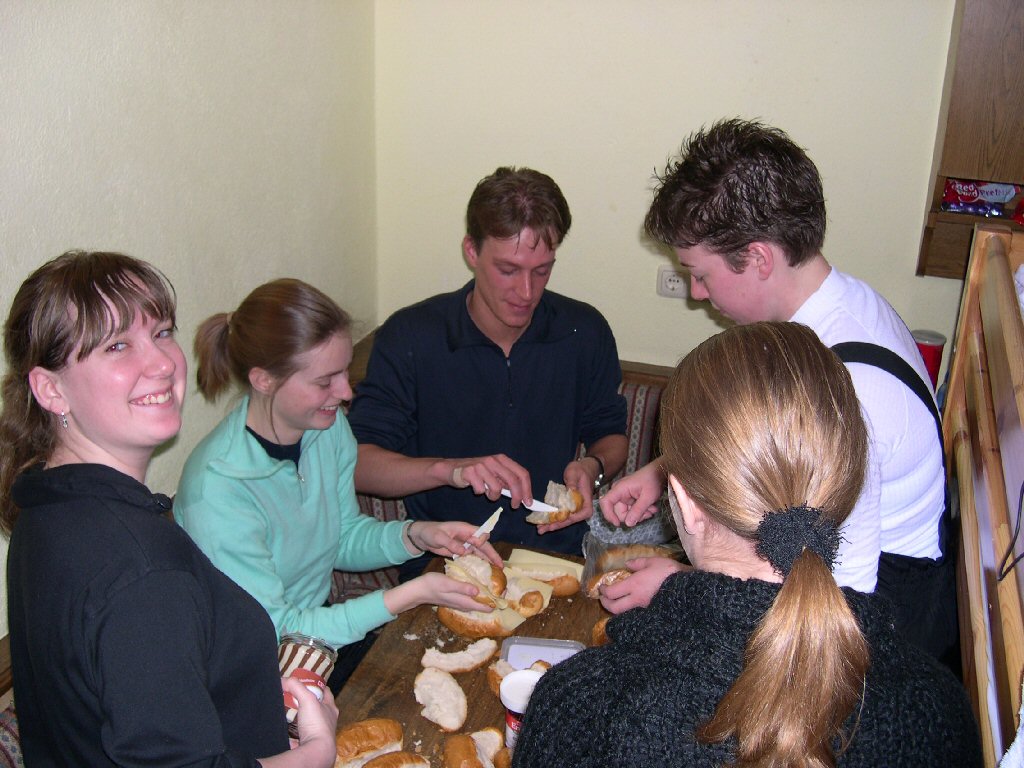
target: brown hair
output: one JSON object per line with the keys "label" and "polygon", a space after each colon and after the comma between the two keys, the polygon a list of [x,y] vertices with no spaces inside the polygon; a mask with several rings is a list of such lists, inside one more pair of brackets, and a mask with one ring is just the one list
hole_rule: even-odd
{"label": "brown hair", "polygon": [[[665,393],[661,414],[661,442],[666,469],[713,521],[753,542],[763,516],[807,502],[838,526],[847,518],[859,495],[866,471],[867,432],[849,373],[836,356],[807,327],[792,323],[759,323],[732,328],[702,343],[679,364]],[[718,705],[712,718],[696,731],[701,742],[737,741],[735,765],[834,766],[833,742],[861,696],[869,660],[867,643],[853,614],[824,560],[804,549],[747,645],[743,670]]]}
{"label": "brown hair", "polygon": [[467,207],[466,220],[467,233],[479,253],[486,238],[508,239],[517,236],[525,228],[531,228],[553,251],[562,241],[571,227],[571,215],[568,204],[559,187],[549,175],[527,168],[500,167],[492,174],[479,181],[472,194]]}
{"label": "brown hair", "polygon": [[215,400],[233,380],[245,390],[249,387],[249,372],[254,368],[263,368],[281,383],[297,371],[296,357],[322,343],[334,334],[348,332],[351,326],[350,316],[329,297],[318,289],[300,280],[284,278],[265,283],[252,291],[233,313],[218,313],[205,320],[196,331],[194,350],[198,362],[197,381],[199,390],[207,400]]}
{"label": "brown hair", "polygon": [[824,243],[826,213],[821,176],[809,156],[782,131],[755,121],[735,119],[720,121],[708,129],[699,130],[684,141],[677,158],[671,160],[657,180],[659,184],[644,223],[647,235],[679,249],[703,245],[723,257],[733,270],[742,273],[747,261],[746,246],[761,240],[781,245],[791,266],[797,266],[819,253]]}
{"label": "brown hair", "polygon": [[175,321],[176,301],[173,287],[161,272],[149,264],[119,253],[69,251],[39,267],[23,282],[15,296],[4,327],[4,343],[7,369],[2,381],[2,410],[0,414],[0,527],[9,534],[19,513],[9,495],[16,476],[30,466],[47,460],[57,445],[55,416],[38,405],[29,386],[29,372],[37,366],[50,371],[61,371],[75,354],[80,361],[114,334],[125,332],[133,323],[137,313],[161,321]]}

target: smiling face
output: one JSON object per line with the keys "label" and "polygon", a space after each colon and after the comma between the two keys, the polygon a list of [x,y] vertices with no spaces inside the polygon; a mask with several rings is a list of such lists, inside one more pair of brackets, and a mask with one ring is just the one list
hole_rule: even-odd
{"label": "smiling face", "polygon": [[[297,443],[305,430],[322,430],[334,425],[341,404],[353,398],[348,369],[352,360],[353,348],[350,336],[346,333],[335,333],[322,343],[295,357],[296,371],[277,388],[272,397],[272,425],[250,424],[262,437],[284,445]],[[255,414],[250,408],[250,418]]]}
{"label": "smiling face", "polygon": [[749,261],[742,272],[735,272],[722,256],[701,245],[688,248],[674,248],[680,265],[690,273],[690,296],[697,301],[709,301],[715,309],[738,324],[745,324],[770,319],[763,292],[766,286],[759,277],[757,268]]}
{"label": "smiling face", "polygon": [[463,242],[464,252],[468,263],[475,273],[475,284],[468,305],[470,316],[486,336],[507,351],[529,325],[549,279],[555,260],[555,250],[547,245],[532,229],[526,228],[516,237],[505,239],[485,238],[479,252],[468,235]]}
{"label": "smiling face", "polygon": [[76,351],[62,370],[48,375],[54,389],[43,404],[51,411],[67,413],[68,429],[57,429],[58,445],[49,462],[50,466],[69,463],[99,463],[111,466],[141,480],[153,450],[179,432],[185,391],[186,360],[175,338],[172,321],[154,319],[138,313],[126,331],[112,335],[79,361]]}

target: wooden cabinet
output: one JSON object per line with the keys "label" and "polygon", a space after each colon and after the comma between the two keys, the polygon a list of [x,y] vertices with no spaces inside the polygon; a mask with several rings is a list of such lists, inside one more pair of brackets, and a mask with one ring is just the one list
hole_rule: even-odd
{"label": "wooden cabinet", "polygon": [[960,279],[964,277],[974,224],[990,222],[1005,223],[1017,230],[1024,229],[1007,218],[991,219],[939,210],[948,177],[993,182],[1024,184],[1024,0],[959,0],[956,7],[951,48],[952,66],[947,72],[949,93],[939,127],[936,149],[937,162],[916,273]]}

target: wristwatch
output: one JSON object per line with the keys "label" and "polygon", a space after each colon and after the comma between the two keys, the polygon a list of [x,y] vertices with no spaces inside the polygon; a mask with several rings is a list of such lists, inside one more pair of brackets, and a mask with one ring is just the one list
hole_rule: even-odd
{"label": "wristwatch", "polygon": [[598,463],[599,471],[597,476],[594,481],[594,489],[597,490],[604,484],[605,473],[603,461],[596,455],[588,455],[588,457],[593,459]]}

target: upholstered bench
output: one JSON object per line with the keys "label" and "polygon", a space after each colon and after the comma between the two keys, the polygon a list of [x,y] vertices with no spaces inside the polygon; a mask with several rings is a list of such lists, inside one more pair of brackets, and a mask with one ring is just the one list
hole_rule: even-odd
{"label": "upholstered bench", "polygon": [[[672,368],[622,361],[623,380],[619,390],[626,399],[627,409],[626,433],[629,445],[626,463],[613,480],[630,473],[651,461],[657,448],[657,425],[662,393]],[[392,587],[397,584],[397,572],[395,567],[360,573],[354,572],[335,571],[330,599],[332,603],[340,602],[378,590]],[[361,494],[357,496],[361,512],[381,520],[406,520],[406,510],[401,499],[385,499]]]}

